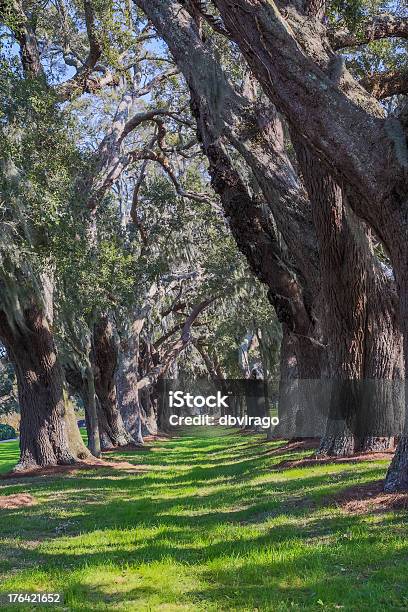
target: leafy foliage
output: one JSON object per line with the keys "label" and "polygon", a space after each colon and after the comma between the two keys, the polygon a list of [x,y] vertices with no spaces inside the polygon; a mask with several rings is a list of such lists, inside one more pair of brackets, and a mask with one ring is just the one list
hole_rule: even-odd
{"label": "leafy foliage", "polygon": [[7,424],[0,424],[0,440],[8,440],[16,438],[16,432],[14,428]]}

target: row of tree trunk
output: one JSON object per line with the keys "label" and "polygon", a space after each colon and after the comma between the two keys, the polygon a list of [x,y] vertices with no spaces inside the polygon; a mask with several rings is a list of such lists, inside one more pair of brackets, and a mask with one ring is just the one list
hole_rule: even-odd
{"label": "row of tree trunk", "polygon": [[[146,393],[147,398],[140,400],[136,386],[138,369],[133,363],[138,354],[124,355],[119,364],[119,349],[113,326],[108,316],[102,316],[94,326],[91,362],[83,370],[73,365],[62,367],[58,355],[49,320],[43,307],[33,304],[26,309],[19,320],[9,321],[5,312],[0,312],[0,337],[15,368],[21,414],[20,443],[20,460],[16,470],[32,469],[41,466],[70,464],[89,458],[91,454],[99,456],[102,450],[112,449],[132,443],[143,444],[143,434],[157,433],[155,406],[150,400],[150,393]],[[84,444],[78,428],[75,412],[66,392],[67,384],[82,399],[85,410],[89,449]]]}
{"label": "row of tree trunk", "polygon": [[[144,435],[157,433],[157,422],[160,418],[150,387],[141,392],[137,387],[140,375],[139,335],[137,325],[124,351],[120,352],[113,326],[108,316],[101,317],[94,327],[92,350],[92,362],[84,374],[79,368],[61,367],[49,323],[43,310],[34,304],[24,312],[22,320],[11,324],[3,312],[0,317],[0,335],[15,366],[21,410],[21,458],[17,469],[29,469],[41,466],[72,463],[88,458],[92,454],[98,456],[102,451],[132,444],[142,444]],[[299,419],[305,418],[305,406],[298,406],[294,385],[298,380],[298,359],[292,337],[284,324],[281,352],[281,377],[279,407],[283,435],[293,435],[299,426]],[[338,430],[338,405],[331,408],[336,417],[328,423],[326,435],[322,438],[320,450],[321,454],[344,455],[351,454],[358,448],[366,452],[381,451],[391,446],[393,437],[377,436],[357,440],[346,430]],[[81,396],[85,407],[89,446],[89,450],[85,447],[78,429],[74,412],[65,392],[65,382]],[[388,397],[372,395],[378,400],[381,411],[388,407],[391,412],[398,404],[402,410],[402,402],[391,393]],[[390,351],[384,350],[384,364],[395,368],[395,360]],[[247,408],[248,415],[262,416],[257,411],[250,402]],[[339,393],[337,400],[350,401],[350,394],[346,395]],[[212,365],[210,374],[217,379],[216,369]],[[384,419],[387,415],[382,411],[378,420]],[[391,344],[389,338],[385,338],[386,348]]]}

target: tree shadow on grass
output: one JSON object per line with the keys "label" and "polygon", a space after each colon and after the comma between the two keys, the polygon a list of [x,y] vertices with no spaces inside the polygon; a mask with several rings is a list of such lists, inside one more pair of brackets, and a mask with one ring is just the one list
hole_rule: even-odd
{"label": "tree shadow on grass", "polygon": [[[254,484],[243,489],[239,486],[230,486],[203,494],[180,495],[171,498],[143,496],[138,479],[123,477],[112,482],[99,479],[97,491],[88,489],[89,497],[84,494],[84,487],[66,491],[66,499],[69,503],[69,510],[72,520],[68,522],[64,532],[69,535],[92,533],[95,529],[136,530],[140,528],[165,528],[169,534],[172,528],[198,534],[197,530],[212,530],[223,524],[260,524],[270,519],[279,517],[288,519],[293,529],[293,518],[304,519],[318,507],[314,495],[318,492],[318,499],[347,486],[351,480],[352,474],[346,475],[348,480],[324,486],[327,478],[324,474],[295,479],[291,482]],[[33,531],[39,530],[48,540],[61,537],[61,524],[65,523],[55,511],[55,501],[51,499],[31,509],[30,513],[20,510],[2,512],[4,521],[0,529],[0,533],[5,536],[10,535],[17,530],[21,537],[32,535]],[[106,497],[116,491],[123,493],[121,498],[108,501]],[[63,498],[58,506],[66,508]],[[13,526],[11,531],[6,525]]]}
{"label": "tree shadow on grass", "polygon": [[[345,588],[345,579],[335,564],[354,565],[353,582],[359,584],[359,572],[378,566],[383,558],[387,564],[396,561],[406,563],[406,546],[393,551],[383,535],[400,528],[401,518],[379,517],[372,529],[365,516],[342,515],[330,497],[358,482],[378,478],[384,474],[384,466],[371,463],[348,466],[319,466],[286,471],[284,475],[272,470],[273,461],[260,453],[252,442],[236,449],[225,448],[225,439],[215,443],[213,437],[202,441],[191,440],[185,447],[173,449],[185,471],[170,462],[168,443],[145,458],[146,465],[152,465],[152,456],[160,467],[168,458],[168,466],[175,466],[175,470],[157,470],[151,473],[135,476],[108,469],[65,477],[40,478],[9,485],[6,492],[28,490],[41,502],[30,510],[5,511],[1,513],[0,535],[6,539],[8,554],[21,554],[22,547],[18,543],[35,537],[41,540],[36,548],[24,549],[24,565],[18,564],[21,570],[38,567],[51,575],[56,572],[107,565],[118,570],[128,565],[133,568],[157,562],[183,565],[195,572],[204,585],[188,595],[190,601],[207,602],[221,609],[269,609],[270,602],[295,600],[309,602],[313,592],[322,589],[324,580],[339,580],[339,592]],[[126,598],[152,597],[158,589],[144,586],[126,592]],[[104,594],[86,585],[82,593],[93,602]],[[301,579],[309,568],[321,575],[312,577],[307,585]],[[206,448],[219,449],[209,463]],[[377,546],[377,528],[381,529],[381,546]],[[132,459],[139,463],[141,455],[134,455]],[[195,461],[194,448],[201,449]]]}
{"label": "tree shadow on grass", "polygon": [[[382,539],[381,546],[375,547],[376,534],[361,517],[348,517],[324,518],[317,516],[307,522],[307,530],[301,524],[271,525],[260,535],[228,541],[218,541],[197,547],[190,544],[199,530],[198,525],[189,532],[170,528],[150,537],[144,537],[142,541],[128,542],[126,546],[110,546],[108,541],[104,550],[95,550],[101,543],[89,543],[86,552],[79,552],[73,541],[56,553],[49,551],[28,551],[28,557],[45,572],[66,566],[71,568],[107,566],[111,568],[132,567],[158,562],[175,563],[173,578],[177,579],[177,564],[199,568],[198,579],[209,586],[187,594],[191,599],[226,606],[231,595],[249,609],[253,606],[262,609],[269,602],[285,601],[287,597],[306,604],[318,593],[325,591],[328,581],[340,596],[349,593],[351,583],[358,585],[364,575],[366,580],[372,577],[374,584],[379,571],[390,568],[395,572],[396,562],[400,564],[400,573],[408,568],[407,547],[395,550],[395,542]],[[93,587],[79,586],[81,593],[91,601],[104,601],[107,596],[110,603],[122,601],[124,596],[129,599],[152,595],[159,589],[154,585],[133,589],[116,596],[100,593]],[[393,597],[392,584],[385,576],[383,587]],[[219,524],[225,520],[223,513],[216,513],[214,517]],[[407,593],[407,583],[398,596]],[[342,604],[340,599],[332,603]],[[320,599],[318,594],[313,603]],[[211,566],[203,568],[204,563]]]}

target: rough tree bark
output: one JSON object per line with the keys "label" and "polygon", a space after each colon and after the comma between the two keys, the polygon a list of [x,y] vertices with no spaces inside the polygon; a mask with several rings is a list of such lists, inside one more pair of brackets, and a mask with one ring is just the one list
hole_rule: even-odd
{"label": "rough tree bark", "polygon": [[10,324],[4,311],[0,313],[0,336],[15,367],[21,413],[20,448],[20,461],[15,470],[30,469],[43,466],[72,464],[91,455],[79,438],[79,433],[71,407],[65,405],[63,393],[63,373],[59,363],[55,345],[47,318],[43,310],[34,304],[24,311],[24,320]]}
{"label": "rough tree bark", "polygon": [[104,315],[100,317],[94,326],[92,352],[92,358],[95,374],[95,389],[98,400],[97,407],[100,439],[102,449],[128,445],[134,439],[126,429],[118,406],[115,380],[118,361],[118,343],[115,337],[113,326],[108,316]]}
{"label": "rough tree bark", "polygon": [[132,323],[128,338],[123,345],[120,357],[116,381],[120,411],[126,429],[137,444],[144,444],[142,432],[142,421],[140,396],[138,386],[138,382],[140,374],[139,367],[140,335],[145,321],[146,313],[143,308],[140,312],[136,313]]}
{"label": "rough tree bark", "polygon": [[[279,393],[278,408],[279,424],[275,429],[273,433],[273,437],[287,438],[291,439],[295,436],[296,428],[296,421],[298,406],[298,390],[297,386],[299,377],[296,354],[293,338],[289,332],[285,324],[282,325],[282,336],[280,356],[280,370]],[[272,434],[268,434],[268,439],[272,439]]]}
{"label": "rough tree bark", "polygon": [[[398,117],[387,117],[378,102],[350,77],[342,61],[330,48],[325,27],[316,19],[311,19],[293,6],[284,14],[280,13],[277,5],[266,0],[235,0],[232,9],[230,0],[214,0],[228,30],[237,43],[267,95],[277,106],[294,128],[322,158],[339,184],[348,184],[359,197],[351,198],[354,212],[370,224],[389,252],[396,277],[399,299],[401,329],[404,339],[404,362],[408,362],[408,194],[407,186],[408,162],[407,143],[408,109],[406,104]],[[400,444],[387,476],[386,490],[408,489],[407,432],[400,440]],[[407,417],[408,395],[405,394],[405,418]]]}

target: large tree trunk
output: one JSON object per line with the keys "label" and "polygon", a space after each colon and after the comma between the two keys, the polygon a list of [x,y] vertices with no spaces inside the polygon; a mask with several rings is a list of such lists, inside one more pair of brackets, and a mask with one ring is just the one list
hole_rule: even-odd
{"label": "large tree trunk", "polygon": [[339,456],[353,453],[355,446],[354,436],[350,428],[353,424],[354,413],[358,408],[354,386],[348,383],[355,379],[361,379],[363,371],[365,322],[367,302],[367,272],[366,259],[362,257],[364,248],[364,234],[355,237],[346,213],[341,190],[322,166],[320,162],[295,133],[291,135],[294,144],[300,169],[312,204],[313,217],[319,245],[320,272],[324,302],[322,314],[325,335],[328,339],[328,356],[330,367],[331,391],[330,408],[326,433],[321,442],[318,454]]}
{"label": "large tree trunk", "polygon": [[[400,438],[397,447],[396,452],[387,473],[385,483],[385,491],[392,492],[408,490],[408,386],[405,378],[404,381],[402,393],[404,397],[404,427],[403,434]],[[404,340],[404,354],[405,370],[407,369],[408,359],[408,273],[403,270],[400,271],[399,286],[400,294],[401,324]]]}
{"label": "large tree trunk", "polygon": [[362,393],[363,397],[363,405],[361,411],[363,421],[360,442],[362,452],[379,452],[392,448],[394,444],[394,436],[401,434],[403,430],[404,410],[403,383],[404,377],[403,342],[400,326],[398,297],[394,281],[386,276],[382,271],[378,271],[378,266],[373,266],[368,277],[368,299],[365,348],[364,381]]}
{"label": "large tree trunk", "polygon": [[116,374],[118,359],[118,344],[115,337],[112,324],[108,316],[101,316],[94,327],[92,356],[95,373],[95,389],[98,401],[97,405],[100,439],[102,448],[107,449],[120,446],[125,446],[134,440],[125,427],[118,405],[116,393]]}
{"label": "large tree trunk", "polygon": [[63,373],[57,357],[56,349],[46,316],[41,309],[33,305],[24,311],[24,320],[11,326],[4,312],[0,313],[0,336],[15,367],[21,415],[20,442],[20,460],[16,470],[29,469],[43,466],[71,464],[89,457],[89,452],[81,441],[71,408],[65,406],[63,392]]}
{"label": "large tree trunk", "polygon": [[[292,133],[299,164],[312,205],[314,221],[318,238],[322,286],[325,308],[323,315],[330,367],[331,395],[328,429],[319,449],[319,453],[339,456],[352,453],[359,446],[365,451],[373,451],[377,448],[389,447],[392,443],[392,435],[385,436],[381,429],[387,432],[387,420],[394,414],[394,407],[384,391],[390,388],[396,367],[401,359],[401,336],[398,326],[398,311],[395,291],[392,280],[386,277],[373,253],[368,230],[354,215],[345,202],[342,192],[323,165],[301,140],[298,135]],[[374,429],[375,425],[379,431],[376,437]]]}

